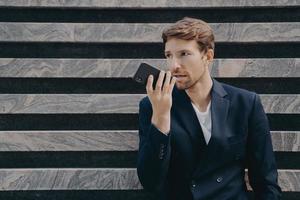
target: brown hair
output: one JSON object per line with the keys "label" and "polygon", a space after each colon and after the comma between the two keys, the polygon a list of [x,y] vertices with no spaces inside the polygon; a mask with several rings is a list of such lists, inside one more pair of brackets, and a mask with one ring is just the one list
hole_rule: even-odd
{"label": "brown hair", "polygon": [[162,35],[163,43],[165,44],[170,38],[174,38],[188,40],[195,40],[198,44],[200,52],[204,51],[205,53],[209,49],[213,49],[214,51],[214,35],[212,30],[210,26],[205,22],[199,19],[185,17],[169,27],[168,27],[163,31]]}

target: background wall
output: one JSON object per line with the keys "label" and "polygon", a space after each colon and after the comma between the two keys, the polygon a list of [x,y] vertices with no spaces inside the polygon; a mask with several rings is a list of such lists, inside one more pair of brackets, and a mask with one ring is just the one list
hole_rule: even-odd
{"label": "background wall", "polygon": [[14,199],[63,200],[95,199],[150,200],[151,196],[143,191],[136,174],[136,160],[138,144],[137,128],[138,102],[145,94],[144,88],[134,83],[131,79],[140,62],[145,61],[151,64],[164,68],[163,51],[160,35],[165,26],[185,16],[200,18],[210,23],[216,34],[216,59],[212,69],[212,74],[217,80],[259,93],[270,123],[275,153],[279,170],[279,182],[284,192],[283,199],[288,200],[300,199],[300,35],[300,4],[298,0],[249,1],[217,0],[164,1],[128,1],[124,3],[116,0],[104,1],[54,1],[21,0],[9,1],[0,0],[0,199],[10,200]]}

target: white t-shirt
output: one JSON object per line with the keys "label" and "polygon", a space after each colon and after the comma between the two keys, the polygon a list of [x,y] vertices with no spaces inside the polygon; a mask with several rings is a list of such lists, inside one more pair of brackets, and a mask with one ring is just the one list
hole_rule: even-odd
{"label": "white t-shirt", "polygon": [[195,111],[200,124],[203,132],[206,143],[207,144],[208,144],[211,137],[211,129],[212,125],[211,121],[211,101],[210,101],[205,112],[198,111],[200,110],[192,103],[192,105]]}

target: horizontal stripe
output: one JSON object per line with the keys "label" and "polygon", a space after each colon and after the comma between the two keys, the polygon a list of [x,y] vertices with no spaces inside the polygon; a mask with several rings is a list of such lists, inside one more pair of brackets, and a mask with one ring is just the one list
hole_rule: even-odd
{"label": "horizontal stripe", "polygon": [[[56,77],[67,77],[80,78],[84,77],[99,78],[124,78],[133,77],[134,74],[141,62],[145,62],[164,70],[168,70],[167,64],[165,59],[33,59],[20,59],[0,58],[0,77],[43,77],[47,78]],[[288,59],[284,58],[262,59],[253,59],[215,59],[211,67],[211,75],[214,77],[300,77],[300,59],[296,58],[292,58]]]}
{"label": "horizontal stripe", "polygon": [[[54,200],[52,199],[59,200],[83,200],[81,199],[96,200],[102,199],[109,200],[114,200],[118,199],[127,200],[156,200],[156,198],[148,192],[143,190],[86,190],[46,190],[24,191],[0,191],[0,199],[11,200],[29,199],[40,200]],[[296,200],[300,199],[300,192],[283,192],[281,200]],[[254,196],[253,192],[248,192],[249,200],[254,200]]]}
{"label": "horizontal stripe", "polygon": [[[7,200],[19,200],[21,199],[32,200],[81,200],[85,199],[90,200],[114,200],[118,199],[127,200],[155,200],[155,198],[149,193],[143,190],[89,190],[82,189],[78,190],[33,190],[27,191],[29,190],[23,191],[0,191],[0,198]],[[287,193],[288,197],[291,195],[295,196],[293,191],[293,193]],[[292,200],[288,198],[284,199],[281,200]],[[300,196],[300,191],[299,193],[296,197]],[[284,197],[285,193],[283,196]]]}
{"label": "horizontal stripe", "polygon": [[[0,131],[0,139],[1,143],[0,147],[0,151],[136,151],[138,148],[138,134],[136,130],[126,131],[117,130],[115,131]],[[293,134],[294,138],[298,135]],[[300,138],[300,131],[299,136]]]}
{"label": "horizontal stripe", "polygon": [[[137,176],[136,169],[132,169],[128,168],[129,169],[0,169],[1,183],[1,190],[53,190],[79,190],[77,189],[94,190],[98,189],[101,190],[140,190],[142,187]],[[279,170],[278,182],[283,192],[284,191],[300,191],[300,187],[298,183],[300,182],[300,170]]]}
{"label": "horizontal stripe", "polygon": [[[120,168],[136,167],[137,159],[137,151],[82,151],[78,152],[70,151],[50,151],[28,152],[12,152],[0,152],[0,168],[75,168],[99,168],[97,167],[106,168]],[[285,161],[284,166],[290,168],[290,161]],[[298,159],[292,155],[292,160]],[[297,154],[298,157],[300,156]]]}
{"label": "horizontal stripe", "polygon": [[[127,58],[163,58],[163,43],[74,43],[52,42],[0,42],[0,58]],[[267,42],[265,43],[216,43],[215,56],[217,58],[295,58],[300,57],[300,42]]]}
{"label": "horizontal stripe", "polygon": [[49,189],[54,190],[66,189],[70,190],[83,189],[87,190],[89,189],[96,190],[94,189],[105,190],[121,190],[138,189],[142,189],[136,174],[136,169],[32,169],[1,169],[0,172],[1,181],[0,179],[1,186],[0,190],[45,190]]}
{"label": "horizontal stripe", "polygon": [[295,132],[289,131],[274,131],[272,132],[271,132],[273,147],[274,151],[291,151],[296,152],[300,151],[300,132],[294,131]]}
{"label": "horizontal stripe", "polygon": [[[172,23],[186,16],[203,19],[203,20],[211,23],[228,22],[278,22],[300,22],[300,6],[290,7],[250,7],[228,8],[217,7],[197,8],[161,8],[157,9],[153,8],[133,8],[131,7],[127,9],[113,8],[108,8],[104,9],[94,8],[89,9],[85,8],[71,8],[67,9],[59,8],[45,8],[4,7],[0,7],[0,22],[56,22],[89,23],[168,23]],[[269,2],[273,4],[275,2]]]}
{"label": "horizontal stripe", "polygon": [[[166,27],[170,26],[170,24],[111,24],[107,23],[87,24],[63,23],[0,23],[0,41],[18,41],[53,42],[57,41],[70,42],[113,42],[117,43],[122,42],[162,42],[161,34]],[[300,41],[300,23],[233,23],[211,24],[217,42],[271,42]]]}
{"label": "horizontal stripe", "polygon": [[[0,151],[0,168],[129,168],[136,167],[137,163],[137,151],[34,151],[20,151],[18,152],[14,151],[6,152]],[[277,163],[277,167],[280,169],[300,169],[300,157],[299,152],[280,152],[276,151],[275,155]]]}
{"label": "horizontal stripe", "polygon": [[[132,78],[0,78],[0,94],[145,94],[146,92],[145,86],[134,82]],[[300,94],[300,79],[295,77],[296,78],[216,78],[219,82],[225,83],[261,94]]]}
{"label": "horizontal stripe", "polygon": [[0,114],[0,130],[133,130],[137,129],[137,124],[138,114],[121,114]]}
{"label": "horizontal stripe", "polygon": [[[137,151],[139,142],[138,132],[133,130],[134,131],[0,131],[0,142],[1,140],[0,151],[4,152],[21,151],[25,152],[28,151]],[[273,131],[271,133],[274,151],[285,151],[300,152],[300,131]]]}
{"label": "horizontal stripe", "polygon": [[[138,129],[138,114],[123,113],[115,114],[107,113],[105,114],[0,114],[0,130],[68,130],[134,130]],[[272,131],[284,131],[296,131],[300,130],[300,123],[299,125],[300,115],[298,114],[267,114],[269,121],[270,127]]]}
{"label": "horizontal stripe", "polygon": [[[138,109],[139,101],[147,95],[141,94],[70,94],[0,94],[0,106],[1,104],[0,114],[3,113],[138,113]],[[300,114],[300,95],[283,95],[276,94],[272,95],[260,95],[264,108],[266,113],[281,113]]]}
{"label": "horizontal stripe", "polygon": [[120,1],[114,0],[96,1],[98,0],[82,1],[78,0],[68,1],[36,1],[22,0],[21,2],[18,0],[12,0],[8,1],[0,0],[0,6],[25,7],[64,7],[78,7],[105,8],[109,7],[122,8],[129,8],[136,7],[134,8],[152,7],[156,8],[165,7],[223,7],[249,7],[272,6],[274,7],[279,6],[298,6],[299,2],[296,0],[291,0],[287,1],[281,0],[276,0],[275,2],[265,1],[255,1],[253,0],[243,1],[225,0],[227,1],[209,0],[201,0],[177,1],[176,2],[164,0],[156,1],[143,0],[127,1],[120,3]]}

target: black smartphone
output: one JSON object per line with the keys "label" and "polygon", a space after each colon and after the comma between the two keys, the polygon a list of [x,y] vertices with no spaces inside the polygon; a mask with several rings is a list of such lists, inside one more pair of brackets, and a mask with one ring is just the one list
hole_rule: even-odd
{"label": "black smartphone", "polygon": [[133,77],[133,79],[137,82],[142,84],[145,85],[147,84],[147,80],[149,76],[150,75],[152,74],[154,78],[153,83],[153,89],[155,86],[159,76],[160,70],[146,63],[141,63],[138,69]]}

